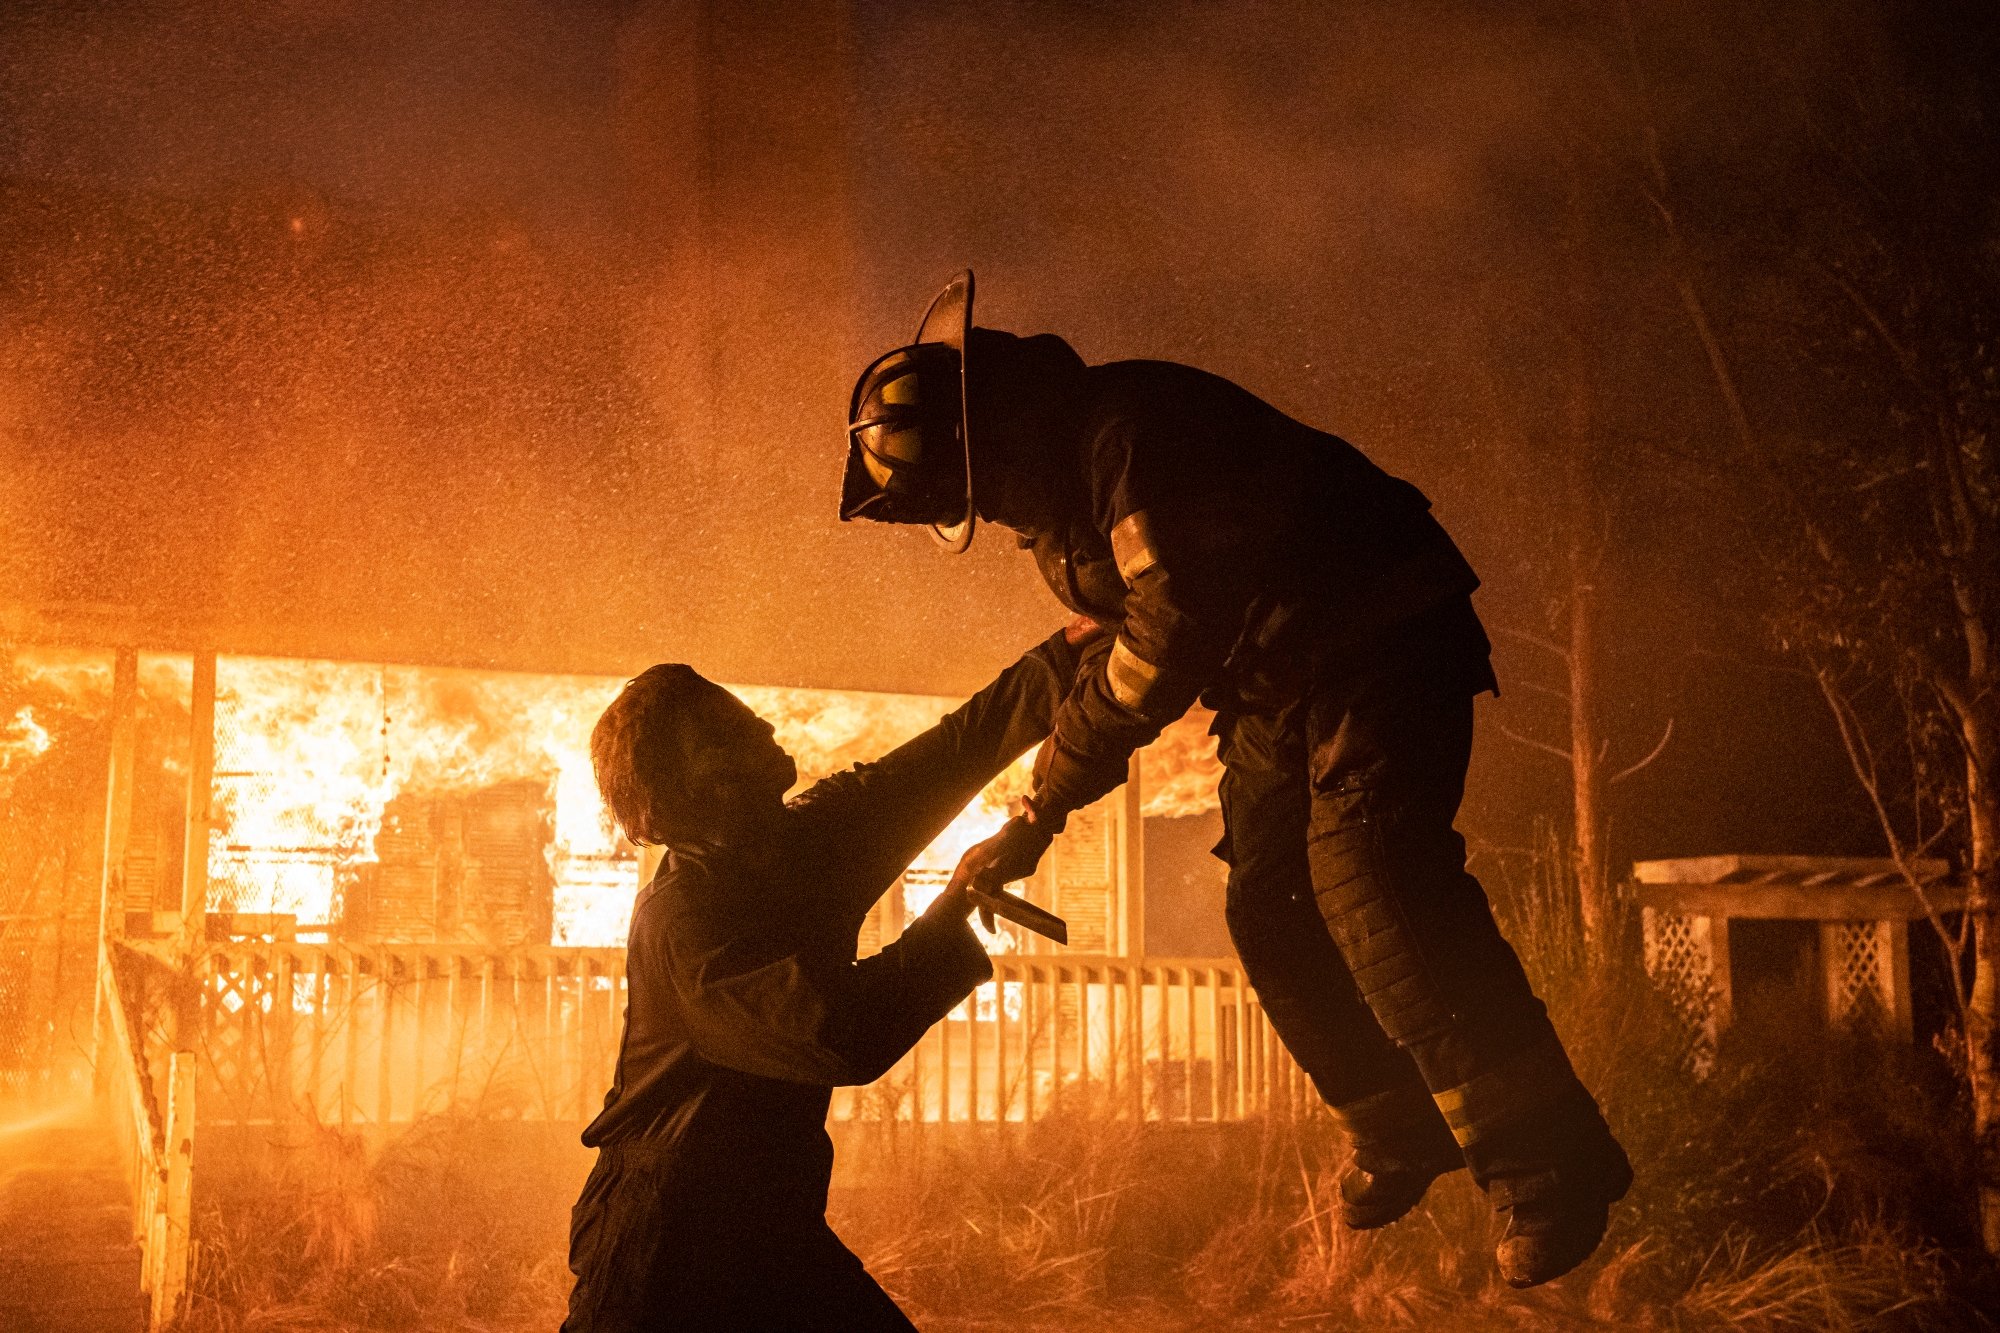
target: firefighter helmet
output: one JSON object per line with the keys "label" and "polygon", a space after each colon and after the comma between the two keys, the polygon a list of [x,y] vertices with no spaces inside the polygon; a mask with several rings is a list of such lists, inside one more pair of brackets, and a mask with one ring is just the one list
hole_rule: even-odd
{"label": "firefighter helmet", "polygon": [[973,275],[968,269],[955,276],[929,306],[913,343],[891,351],[868,366],[857,381],[850,401],[847,460],[840,519],[868,518],[881,521],[926,524],[947,548],[960,553],[969,547],[976,525],[966,389],[966,354],[972,319]]}

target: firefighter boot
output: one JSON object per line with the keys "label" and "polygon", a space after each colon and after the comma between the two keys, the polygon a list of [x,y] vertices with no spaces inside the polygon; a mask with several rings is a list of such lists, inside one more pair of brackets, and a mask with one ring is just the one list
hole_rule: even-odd
{"label": "firefighter boot", "polygon": [[1533,1287],[1571,1271],[1596,1249],[1606,1230],[1610,1205],[1624,1196],[1632,1181],[1632,1167],[1588,1090],[1578,1078],[1554,1032],[1494,1062],[1471,1079],[1434,1096],[1480,1186],[1486,1190],[1504,1227],[1495,1255],[1502,1277],[1515,1288]]}
{"label": "firefighter boot", "polygon": [[1496,1262],[1503,1279],[1514,1288],[1529,1288],[1562,1276],[1578,1266],[1596,1250],[1606,1232],[1610,1205],[1623,1198],[1634,1178],[1630,1162],[1592,1102],[1565,1118],[1572,1129],[1558,1164],[1541,1172],[1495,1179],[1488,1190],[1497,1214],[1505,1218],[1506,1227],[1496,1249]]}
{"label": "firefighter boot", "polygon": [[1427,1091],[1420,1086],[1394,1089],[1332,1109],[1352,1140],[1353,1162],[1339,1180],[1341,1220],[1351,1230],[1370,1230],[1386,1226],[1404,1217],[1419,1203],[1435,1179],[1467,1164],[1450,1130]]}
{"label": "firefighter boot", "polygon": [[1564,1275],[1588,1258],[1601,1242],[1607,1228],[1610,1205],[1623,1197],[1633,1177],[1628,1161],[1614,1143],[1615,1158],[1604,1159],[1575,1174],[1558,1171],[1496,1182],[1492,1192],[1497,1211],[1507,1216],[1507,1226],[1496,1248],[1496,1261],[1503,1278],[1513,1288],[1530,1288]]}

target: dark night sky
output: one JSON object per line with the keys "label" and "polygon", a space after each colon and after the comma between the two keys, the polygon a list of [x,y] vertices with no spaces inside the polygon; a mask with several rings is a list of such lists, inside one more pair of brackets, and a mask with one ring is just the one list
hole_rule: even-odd
{"label": "dark night sky", "polygon": [[[1024,559],[994,540],[954,563],[908,532],[842,529],[831,518],[848,377],[875,349],[906,337],[930,292],[957,266],[978,268],[987,323],[1066,333],[1089,359],[1164,355],[1226,373],[1424,486],[1489,583],[1481,607],[1494,626],[1547,633],[1548,570],[1564,523],[1549,446],[1564,329],[1588,328],[1611,489],[1607,635],[1615,755],[1641,753],[1670,716],[1677,734],[1663,761],[1620,791],[1616,831],[1624,855],[1873,849],[1815,700],[1772,667],[1740,544],[1658,460],[1701,451],[1722,426],[1712,387],[1661,278],[1658,239],[1633,191],[1603,43],[1555,6],[882,4],[806,9],[775,31],[738,6],[491,3],[210,4],[9,7],[0,32],[0,599],[129,603],[404,657],[613,670],[675,656],[731,680],[965,691],[1057,617]],[[1760,46],[1715,15],[1640,6],[1665,130],[1693,170],[1749,173],[1766,152]],[[1475,769],[1469,824],[1484,839],[1518,844],[1535,812],[1562,810],[1557,766],[1488,730]],[[1797,79],[1836,76],[1838,52],[1884,42],[1865,24],[1823,19],[1783,33]],[[1551,735],[1537,650],[1501,640],[1507,696],[1486,715]]]}

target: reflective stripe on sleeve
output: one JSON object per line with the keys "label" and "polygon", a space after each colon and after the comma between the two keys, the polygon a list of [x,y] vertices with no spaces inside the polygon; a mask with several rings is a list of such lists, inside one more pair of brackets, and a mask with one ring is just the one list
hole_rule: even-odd
{"label": "reflective stripe on sleeve", "polygon": [[1158,552],[1149,511],[1140,510],[1132,513],[1114,527],[1109,536],[1120,577],[1129,588],[1137,579],[1158,563]]}
{"label": "reflective stripe on sleeve", "polygon": [[1122,634],[1114,643],[1106,667],[1106,676],[1113,697],[1122,706],[1134,712],[1142,711],[1144,703],[1160,676],[1160,668],[1144,660],[1130,649]]}

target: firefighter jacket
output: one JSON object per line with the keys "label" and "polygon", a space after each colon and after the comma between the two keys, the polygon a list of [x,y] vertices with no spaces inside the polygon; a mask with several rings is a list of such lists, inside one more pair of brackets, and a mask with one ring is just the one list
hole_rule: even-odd
{"label": "firefighter jacket", "polygon": [[870,1083],[889,1069],[927,1030],[992,974],[983,949],[964,918],[920,918],[881,953],[856,961],[857,938],[866,913],[911,862],[992,778],[1046,735],[1054,711],[1073,686],[1079,653],[1058,634],[1028,653],[936,726],[878,760],[821,781],[787,804],[774,843],[753,848],[711,845],[674,848],[636,902],[628,944],[629,1000],[612,1089],[582,1139],[587,1146],[643,1144],[666,1155],[686,1188],[754,1206],[823,1208],[833,1152],[824,1127],[832,1085]]}
{"label": "firefighter jacket", "polygon": [[[1059,713],[1039,768],[1035,809],[1054,823],[1125,781],[1129,756],[1202,697],[1220,710],[1252,710],[1295,697],[1315,672],[1364,648],[1394,624],[1471,592],[1479,581],[1415,487],[1383,471],[1347,442],[1297,422],[1225,379],[1179,364],[1133,360],[1078,369],[1042,451],[1052,478],[1042,520],[1025,533],[1045,580],[1067,606],[1118,630],[1108,656],[1088,668]],[[998,458],[1022,457],[1002,438]]]}

